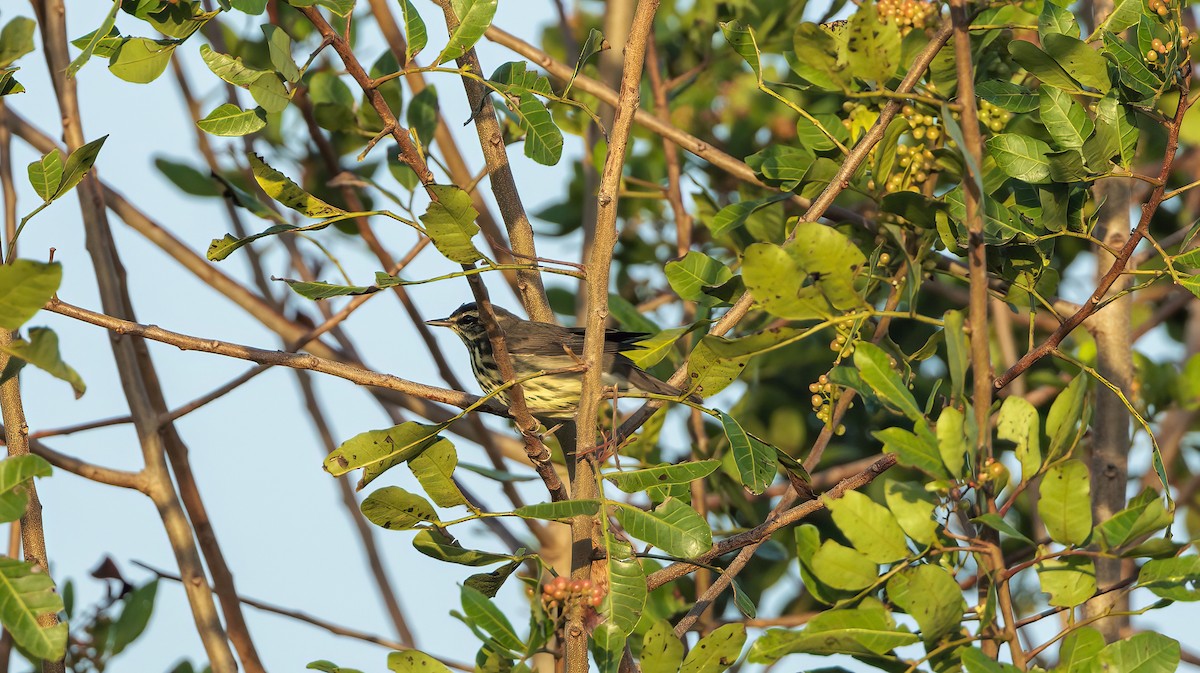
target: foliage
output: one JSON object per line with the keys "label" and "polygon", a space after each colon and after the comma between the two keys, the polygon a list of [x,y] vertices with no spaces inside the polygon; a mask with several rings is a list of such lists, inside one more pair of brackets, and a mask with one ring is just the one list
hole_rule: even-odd
{"label": "foliage", "polygon": [[[563,657],[580,628],[600,671],[617,672],[628,655],[649,673],[721,673],[743,662],[770,665],[792,654],[847,657],[882,670],[987,671],[1042,670],[1035,654],[1057,652],[1059,670],[1173,670],[1181,658],[1179,642],[1150,631],[1109,642],[1090,623],[1136,613],[1083,618],[1098,596],[1154,595],[1144,611],[1200,599],[1200,561],[1175,523],[1178,506],[1194,538],[1198,503],[1178,439],[1169,453],[1148,432],[1174,413],[1194,428],[1200,355],[1181,363],[1145,361],[1121,388],[1103,376],[1094,343],[1076,321],[1127,296],[1140,301],[1136,319],[1183,342],[1184,322],[1155,293],[1200,294],[1193,193],[1169,163],[1200,139],[1189,95],[1191,35],[1180,3],[1123,1],[1098,25],[1049,0],[974,5],[952,37],[948,7],[922,0],[829,4],[847,20],[822,24],[805,2],[663,2],[655,26],[656,72],[643,87],[660,124],[693,137],[687,146],[640,127],[623,166],[611,313],[620,328],[647,333],[629,358],[665,380],[676,367],[687,393],[706,398],[687,413],[657,413],[631,437],[606,410],[594,496],[526,503],[511,494],[512,474],[464,465],[457,422],[484,402],[379,429],[358,430],[322,463],[334,478],[360,470],[359,490],[404,464],[420,490],[386,484],[364,495],[360,510],[373,525],[409,536],[416,551],[446,564],[495,569],[463,580],[454,614],[476,638],[478,672],[531,670],[543,654]],[[268,222],[245,232],[238,218],[204,253],[213,264],[267,245],[305,262],[285,305],[307,316],[307,300],[360,302],[382,292],[451,279],[502,281],[502,273],[544,270],[556,310],[587,270],[505,249],[474,180],[451,174],[438,87],[412,85],[427,76],[446,92],[458,79],[499,109],[500,131],[484,144],[521,145],[525,158],[547,167],[563,164],[570,134],[585,141],[564,200],[537,213],[539,241],[571,236],[593,226],[581,204],[611,161],[595,81],[606,42],[586,12],[545,34],[546,58],[505,62],[485,77],[472,53],[497,16],[497,0],[453,0],[446,34],[427,25],[418,2],[397,3],[404,45],[372,58],[344,35],[366,11],[351,0],[270,0],[223,0],[210,12],[195,0],[116,2],[96,30],[78,38],[69,76],[94,76],[86,64],[102,58],[122,81],[152,84],[176,58],[196,56],[230,97],[193,120],[208,144],[230,136],[246,143],[207,169],[161,158],[156,165],[173,184],[195,198],[225,198],[232,212]],[[35,214],[78,186],[99,158],[106,135],[65,154],[54,148],[28,166],[28,181],[43,202],[20,222],[0,267],[0,328],[16,333],[53,299],[63,268],[15,256],[16,238]],[[1141,492],[1116,511],[1097,516],[1097,475],[1089,464],[1097,399],[1117,394],[1138,424],[1137,450],[1150,466]],[[64,610],[48,576],[4,558],[3,625],[32,656],[55,659],[67,648],[67,627],[38,628],[37,616]],[[98,670],[140,635],[153,608],[153,582],[98,610],[86,629],[91,649],[69,649],[75,670]],[[542,549],[475,550],[461,531],[516,522],[535,532],[590,521],[591,555],[563,563]],[[1096,187],[1120,180],[1148,184],[1141,217],[1126,249],[1104,243]],[[1064,274],[1096,257],[1127,263],[1143,237],[1152,247],[1113,296],[1103,284],[1081,309],[1062,300]],[[61,358],[55,333],[37,326],[2,350],[12,358],[0,382],[30,363],[84,392],[83,380]],[[440,254],[446,275],[419,281],[405,279],[370,227],[382,221]],[[26,508],[23,483],[50,470],[27,456],[0,462],[0,507],[14,521]],[[33,50],[31,21],[17,18],[0,33],[0,95],[21,93],[12,64]],[[512,508],[481,508],[460,482],[466,473],[505,486]],[[343,269],[329,242],[369,246],[386,268]],[[386,657],[391,671],[448,671],[441,658],[412,649]],[[1022,387],[983,397],[971,383],[1011,367]],[[531,596],[527,610],[507,615],[494,596],[520,582]],[[784,627],[747,630],[758,604],[782,606]],[[657,433],[668,422],[690,438],[688,452],[672,451]],[[1113,559],[1127,559],[1135,574],[1112,583],[1098,569]],[[685,649],[671,624],[697,620],[702,634]],[[961,301],[963,283],[990,291],[994,307]],[[1060,613],[1068,617],[1061,635],[1023,628]],[[809,470],[854,465],[840,485]],[[526,433],[531,456],[543,440],[565,454],[550,433]],[[345,276],[334,283],[313,276],[310,259]],[[984,245],[987,268],[963,266]],[[507,217],[518,197],[495,192]],[[1038,361],[1011,362],[1022,344]],[[321,659],[310,670],[352,671]],[[316,149],[287,140],[307,132]],[[541,72],[553,60],[571,74]],[[351,280],[375,271],[373,286]]]}

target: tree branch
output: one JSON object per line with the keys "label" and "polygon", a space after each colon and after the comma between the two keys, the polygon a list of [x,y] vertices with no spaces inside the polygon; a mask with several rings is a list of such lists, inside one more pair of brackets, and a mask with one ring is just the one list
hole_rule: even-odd
{"label": "tree branch", "polygon": [[[640,105],[640,88],[648,38],[660,0],[638,0],[625,50],[620,89],[597,197],[597,217],[593,244],[587,261],[585,335],[582,357],[585,366],[576,421],[577,430],[574,480],[572,484],[572,497],[580,499],[595,498],[598,491],[593,465],[603,370],[603,351],[606,339],[605,324],[608,314],[609,281],[613,254],[617,244],[618,194],[634,117]],[[591,579],[592,552],[597,525],[596,517],[583,515],[572,519],[572,579]],[[566,628],[566,673],[584,673],[588,670],[587,651],[588,636],[583,624],[583,610],[572,611]]]}
{"label": "tree branch", "polygon": [[1128,262],[1138,244],[1146,235],[1150,222],[1162,201],[1166,191],[1166,186],[1177,150],[1180,130],[1184,116],[1188,109],[1188,98],[1191,67],[1189,63],[1180,79],[1180,96],[1173,119],[1167,125],[1168,133],[1163,162],[1158,178],[1159,182],[1154,188],[1148,200],[1142,207],[1139,221],[1106,273],[1099,280],[1096,288],[1085,304],[1044,341],[1034,349],[1028,352],[1012,367],[994,381],[994,388],[1001,389],[1034,364],[1057,348],[1068,335],[1098,309],[1109,290],[1124,272]]}

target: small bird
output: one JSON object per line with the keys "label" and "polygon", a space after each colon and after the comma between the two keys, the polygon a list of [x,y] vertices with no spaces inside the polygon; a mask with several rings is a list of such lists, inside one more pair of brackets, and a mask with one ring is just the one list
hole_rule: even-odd
{"label": "small bird", "polygon": [[[503,333],[517,379],[543,371],[569,368],[581,364],[585,337],[584,328],[567,328],[552,324],[524,320],[508,311],[493,305],[497,323]],[[682,397],[682,391],[647,374],[621,352],[641,348],[635,343],[649,336],[642,333],[606,330],[602,364],[602,385],[609,390],[615,385],[620,392],[637,392]],[[495,359],[485,325],[474,302],[464,304],[445,319],[425,321],[428,325],[450,328],[460,337],[470,352],[473,373],[485,392],[490,393],[504,383]],[[528,410],[537,418],[571,419],[577,410],[582,386],[582,372],[567,372],[532,378],[521,384]],[[497,395],[506,405],[509,401],[504,392]],[[699,402],[699,398],[692,394],[688,399]]]}

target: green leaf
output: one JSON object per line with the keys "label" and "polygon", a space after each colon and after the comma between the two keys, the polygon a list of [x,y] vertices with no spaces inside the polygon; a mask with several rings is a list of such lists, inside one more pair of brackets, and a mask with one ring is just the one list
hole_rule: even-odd
{"label": "green leaf", "polygon": [[580,55],[576,62],[571,76],[568,80],[561,97],[566,98],[574,82],[589,59],[595,55],[611,48],[601,31],[591,28],[580,49]]}
{"label": "green leaf", "polygon": [[210,174],[205,174],[189,165],[184,163],[172,161],[158,156],[154,162],[159,171],[178,188],[189,195],[207,197],[221,197],[223,193],[217,181],[212,178]]}
{"label": "green leaf", "polygon": [[1,350],[52,375],[61,380],[68,382],[74,390],[76,399],[82,396],[86,390],[86,385],[78,373],[62,360],[59,350],[58,336],[51,329],[43,327],[30,328],[28,341],[21,339],[14,340],[8,347],[0,346]]}
{"label": "green leaf", "polygon": [[429,655],[417,650],[407,650],[389,653],[387,659],[387,669],[393,673],[450,673],[450,669],[446,665]]}
{"label": "green leaf", "polygon": [[1172,515],[1156,492],[1149,488],[1140,495],[1129,502],[1128,506],[1097,525],[1096,532],[1105,548],[1110,549],[1121,547],[1148,534],[1165,528],[1173,522]]}
{"label": "green leaf", "polygon": [[622,503],[614,510],[615,517],[630,535],[645,541],[671,555],[686,558],[698,556],[712,547],[712,532],[706,521],[688,505],[675,498],[669,498],[650,512]]}
{"label": "green leaf", "polygon": [[694,461],[630,471],[602,473],[602,477],[611,482],[618,488],[627,493],[636,493],[654,486],[662,486],[676,484],[685,484],[710,475],[720,464],[720,460],[711,459],[707,460]]}
{"label": "green leaf", "polygon": [[439,101],[436,88],[432,86],[428,86],[413,97],[410,102],[406,117],[410,130],[415,133],[421,144],[428,146],[433,140],[437,125],[439,112]]}
{"label": "green leaf", "polygon": [[294,83],[300,80],[301,73],[292,56],[292,44],[290,36],[282,28],[269,24],[263,24],[259,27],[263,33],[268,49],[271,63],[274,68],[286,81]]}
{"label": "green leaf", "polygon": [[970,352],[969,339],[965,331],[965,322],[963,314],[955,309],[944,312],[943,319],[943,332],[945,337],[947,356],[947,364],[951,378],[952,386],[952,402],[959,403],[964,399],[965,376],[970,363]]}
{"label": "green leaf", "polygon": [[822,500],[830,511],[836,525],[855,548],[876,564],[892,563],[910,556],[905,534],[896,519],[888,509],[872,500],[867,495],[851,490],[845,492],[841,498],[830,498],[824,495]]}
{"label": "green leaf", "polygon": [[596,500],[570,500],[558,502],[542,503],[523,506],[513,511],[516,516],[529,519],[558,520],[569,519],[576,516],[588,516],[595,515],[599,510],[600,502]]}
{"label": "green leaf", "polygon": [[1055,669],[1056,673],[1089,673],[1093,670],[1094,660],[1105,646],[1104,636],[1093,627],[1076,627],[1063,639],[1059,652],[1059,663]]}
{"label": "green leaf", "polygon": [[[306,669],[317,670],[323,673],[364,673],[359,669],[354,669],[345,667],[341,667],[330,661],[326,660],[317,660],[306,665]],[[186,670],[178,667],[170,673],[193,673],[193,669],[188,662]],[[232,0],[230,1],[235,3],[239,0]]]}
{"label": "green leaf", "polygon": [[437,522],[438,518],[432,506],[425,498],[396,486],[388,486],[369,494],[363,501],[360,508],[364,516],[374,524],[390,530],[407,530],[415,528],[427,522]]}
{"label": "green leaf", "polygon": [[400,0],[400,4],[406,39],[405,60],[406,64],[411,62],[413,58],[423,50],[427,44],[427,31],[424,21],[410,0]]}
{"label": "green leaf", "polygon": [[12,636],[18,646],[35,657],[45,660],[55,661],[63,657],[68,634],[68,625],[64,622],[49,628],[41,628],[36,619],[41,615],[60,612],[64,608],[62,598],[55,592],[53,581],[47,572],[29,563],[8,557],[0,557],[0,621]]}
{"label": "green leaf", "polygon": [[522,566],[523,560],[514,560],[492,571],[472,575],[464,581],[464,586],[468,586],[479,591],[489,598],[494,598],[507,580],[514,572]]}
{"label": "green leaf", "polygon": [[17,521],[25,515],[29,499],[29,494],[24,484],[33,478],[50,476],[52,469],[49,463],[40,456],[28,455],[12,456],[0,461],[0,522],[9,523]]}
{"label": "green leaf", "polygon": [[955,408],[950,406],[943,408],[936,425],[939,453],[943,462],[953,477],[959,479],[963,477],[963,470],[966,463],[965,454],[967,450],[967,437],[964,430],[964,420],[963,413]]}
{"label": "green leaf", "polygon": [[460,0],[455,3],[455,8],[460,24],[452,33],[448,43],[436,60],[434,65],[439,65],[456,59],[466,54],[483,35],[491,23],[497,8],[497,0]]}
{"label": "green leaf", "polygon": [[1094,125],[1082,106],[1067,93],[1059,89],[1042,85],[1039,89],[1039,110],[1042,121],[1051,137],[1060,149],[1082,149],[1084,142],[1094,131]]}
{"label": "green leaf", "polygon": [[673,630],[669,622],[664,619],[654,619],[645,635],[642,643],[641,654],[639,662],[643,673],[677,673],[683,659],[684,653],[683,642],[673,634]]}
{"label": "green leaf", "polygon": [[1147,588],[1156,595],[1162,598],[1178,601],[1200,601],[1200,556],[1189,555],[1171,558],[1150,560],[1145,563],[1139,571],[1138,586]]}
{"label": "green leaf", "polygon": [[1090,536],[1092,528],[1092,515],[1090,503],[1090,480],[1087,465],[1078,459],[1070,459],[1049,469],[1041,482],[1038,511],[1052,540],[1065,545],[1082,545]]}
{"label": "green leaf", "polygon": [[415,549],[428,557],[444,562],[473,567],[485,566],[512,560],[516,557],[509,555],[492,553],[462,548],[459,543],[441,530],[429,528],[419,531],[415,536],[412,544]]}
{"label": "green leaf", "polygon": [[1113,10],[1097,29],[1098,34],[1102,29],[1115,34],[1121,34],[1130,27],[1137,25],[1142,14],[1143,3],[1139,0],[1116,0]]}
{"label": "green leaf", "polygon": [[111,654],[116,655],[123,651],[143,633],[148,625],[153,612],[155,599],[159,582],[155,580],[134,589],[122,599],[123,608],[113,624],[111,634]]}
{"label": "green leaf", "polygon": [[862,553],[831,540],[826,540],[812,556],[809,564],[812,568],[813,574],[822,582],[833,588],[856,592],[873,585],[878,578],[878,566]]}
{"label": "green leaf", "polygon": [[63,161],[61,151],[54,147],[38,161],[31,162],[28,166],[28,174],[29,180],[35,191],[44,201],[51,201],[56,193],[62,177],[63,169]]}
{"label": "green leaf", "polygon": [[609,540],[606,545],[607,549],[608,591],[597,611],[614,625],[622,636],[626,637],[633,633],[645,607],[648,593],[645,575],[641,565],[628,545]]}
{"label": "green leaf", "polygon": [[0,265],[0,329],[16,330],[36,314],[56,293],[62,281],[62,268],[60,263],[44,263],[17,258],[12,264]]}
{"label": "green leaf", "polygon": [[495,643],[512,652],[524,652],[524,643],[518,635],[511,623],[499,608],[487,597],[479,591],[468,586],[464,586],[461,595],[463,611],[470,622],[491,637]]}
{"label": "green leaf", "polygon": [[746,627],[742,624],[735,623],[721,626],[699,640],[688,653],[681,666],[680,673],[721,673],[736,663],[747,638]]}
{"label": "green leaf", "polygon": [[1080,37],[1080,26],[1072,13],[1066,9],[1051,2],[1043,3],[1043,9],[1038,18],[1038,31],[1040,40],[1044,41],[1050,35],[1059,34],[1074,37]]}
{"label": "green leaf", "polygon": [[364,471],[357,488],[361,489],[382,473],[393,466],[416,457],[439,439],[438,434],[446,426],[425,424],[409,421],[387,429],[363,432],[342,443],[339,447],[329,454],[323,462],[323,468],[333,476],[339,476],[363,467]]}
{"label": "green leaf", "polygon": [[893,77],[900,64],[901,58],[901,39],[899,28],[895,22],[881,23],[874,3],[862,4],[849,20],[846,48],[846,59],[853,74],[859,78],[884,84]]}
{"label": "green leaf", "polygon": [[108,134],[75,149],[68,157],[64,166],[61,181],[51,200],[57,199],[71,190],[83,179],[93,166],[108,136]]}
{"label": "green leaf", "polygon": [[1055,59],[1030,42],[1022,40],[1012,40],[1008,46],[1009,52],[1018,63],[1045,84],[1070,91],[1079,91],[1079,86]]}
{"label": "green leaf", "polygon": [[1094,563],[1091,558],[1079,556],[1066,556],[1055,559],[1048,559],[1037,564],[1036,567],[1042,591],[1050,595],[1049,605],[1061,607],[1074,607],[1082,604],[1094,595],[1097,589]]}
{"label": "green leaf", "polygon": [[1108,645],[1097,656],[1097,662],[1101,670],[1110,671],[1121,671],[1127,673],[1172,673],[1177,670],[1181,656],[1179,643],[1175,640],[1159,633],[1150,631],[1136,634],[1128,638]]}
{"label": "green leaf", "polygon": [[263,109],[257,107],[251,110],[243,110],[234,104],[226,103],[216,108],[205,117],[197,122],[197,126],[202,130],[213,135],[228,137],[242,136],[259,131],[266,126],[266,114]]}
{"label": "green leaf", "polygon": [[1052,151],[1048,144],[1038,139],[1013,133],[1001,133],[993,136],[985,142],[987,149],[1001,171],[1010,177],[1033,184],[1041,184],[1050,182],[1050,167],[1046,155]]}
{"label": "green leaf", "polygon": [[722,236],[735,229],[742,227],[753,213],[769,205],[791,198],[791,194],[787,192],[778,192],[769,194],[761,198],[753,200],[744,200],[726,206],[716,213],[708,225],[710,231],[714,237]]}
{"label": "green leaf", "polygon": [[795,226],[795,239],[781,246],[768,243],[756,243],[746,249],[743,259],[743,278],[748,289],[765,310],[779,317],[800,320],[829,317],[862,306],[864,302],[855,287],[855,281],[866,266],[866,257],[850,239],[836,229],[817,223],[801,222]]}
{"label": "green leaf", "polygon": [[121,6],[123,0],[114,0],[110,9],[98,29],[91,34],[91,38],[83,47],[81,52],[69,65],[66,71],[66,77],[71,78],[85,65],[95,51],[100,42],[113,31],[117,13]]}
{"label": "green leaf", "polygon": [[751,493],[760,494],[771,484],[778,471],[774,449],[746,433],[734,418],[722,413],[720,418],[724,432],[730,444],[732,453],[742,483]]}
{"label": "green leaf", "polygon": [[712,298],[703,293],[703,288],[720,285],[734,276],[731,270],[721,262],[700,252],[690,251],[681,259],[668,262],[665,266],[666,277],[673,290],[682,298],[689,301],[696,301],[708,304],[713,302]]}
{"label": "green leaf", "polygon": [[1080,436],[1086,429],[1086,423],[1082,423],[1085,411],[1088,381],[1085,374],[1081,373],[1057,396],[1048,413],[1046,423],[1046,433],[1049,438],[1046,460],[1051,461],[1055,460],[1071,450]]}
{"label": "green leaf", "polygon": [[0,96],[6,96],[12,94],[24,93],[26,89],[20,82],[15,79],[14,75],[20,68],[14,68],[4,69],[0,68]]}
{"label": "green leaf", "polygon": [[[115,27],[109,30],[107,34],[101,36],[100,41],[94,46],[93,55],[105,58],[109,58],[119,45],[125,39]],[[92,40],[96,35],[98,31],[94,31],[72,41],[71,44],[81,49],[85,48]]]}
{"label": "green leaf", "polygon": [[808,148],[785,145],[768,145],[766,148],[746,158],[746,162],[766,184],[788,191],[796,189],[803,181],[816,158]]}
{"label": "green leaf", "polygon": [[438,506],[446,508],[466,504],[467,500],[453,480],[453,473],[457,463],[457,454],[453,445],[450,441],[443,438],[438,440],[409,460],[409,466],[425,492]]}
{"label": "green leaf", "polygon": [[519,95],[517,106],[519,125],[526,133],[524,148],[525,156],[546,167],[556,165],[561,158],[563,146],[563,136],[543,102],[531,93],[526,92]]}
{"label": "green leaf", "polygon": [[344,210],[330,205],[308,193],[281,172],[271,167],[257,154],[249,153],[247,157],[256,180],[265,193],[270,197],[285,206],[312,218],[325,218],[345,214]]}
{"label": "green leaf", "polygon": [[626,352],[625,356],[634,362],[640,368],[647,369],[661,361],[672,351],[677,341],[703,323],[697,323],[693,325],[659,331],[652,336],[637,343],[638,348]]}
{"label": "green leaf", "polygon": [[868,385],[880,400],[889,407],[898,411],[917,423],[923,423],[925,418],[912,393],[904,383],[899,373],[892,368],[889,356],[881,348],[869,342],[856,342],[854,353],[854,363],[864,383]]}
{"label": "green leaf", "polygon": [[35,20],[25,17],[15,17],[6,24],[0,34],[0,69],[5,68],[10,65],[18,59],[34,50],[34,41],[33,36],[37,26]]}
{"label": "green leaf", "polygon": [[1072,78],[1082,84],[1096,89],[1101,93],[1107,93],[1112,86],[1108,71],[1108,62],[1099,51],[1093,49],[1086,43],[1073,36],[1062,34],[1051,34],[1042,39],[1042,47]]}
{"label": "green leaf", "polygon": [[1040,424],[1037,409],[1024,398],[1017,396],[1008,396],[1002,404],[997,419],[997,437],[1002,440],[1013,442],[1016,446],[1015,453],[1022,467],[1021,474],[1022,481],[1027,481],[1038,473],[1042,465],[1040,446]]}
{"label": "green leaf", "polygon": [[479,232],[479,227],[474,223],[478,213],[473,206],[470,195],[465,191],[454,185],[430,185],[426,188],[431,192],[436,200],[431,202],[425,214],[420,217],[427,234],[441,253],[449,259],[460,264],[471,264],[485,256],[472,245],[471,239]]}
{"label": "green leaf", "polygon": [[759,49],[752,28],[738,21],[717,23],[726,40],[751,69],[757,80],[761,82],[762,78]]}
{"label": "green leaf", "polygon": [[999,80],[988,80],[977,84],[976,93],[978,97],[1006,110],[1017,113],[1035,111],[1038,106],[1038,99],[1030,89],[1007,81]]}
{"label": "green leaf", "polygon": [[1106,53],[1116,60],[1121,84],[1142,98],[1147,99],[1152,97],[1162,88],[1164,83],[1158,75],[1148,68],[1144,59],[1144,53],[1124,40],[1117,36],[1106,32],[1103,36]]}
{"label": "green leaf", "polygon": [[884,452],[895,454],[902,465],[920,469],[937,478],[950,478],[942,461],[938,447],[932,437],[920,437],[902,428],[893,427],[871,433],[871,435],[884,444]]}
{"label": "green leaf", "polygon": [[831,91],[849,91],[851,75],[842,59],[840,46],[845,44],[845,39],[837,40],[825,27],[809,22],[800,22],[793,33],[793,43],[794,57],[789,59],[790,68],[804,79],[823,89]]}
{"label": "green leaf", "polygon": [[873,658],[890,653],[895,648],[919,642],[919,637],[903,627],[898,629],[891,614],[875,598],[865,598],[857,608],[844,608],[822,612],[810,620],[802,630],[770,629],[753,644],[748,655],[749,663],[771,664],[786,655],[796,653],[820,655],[847,654]]}
{"label": "green leaf", "polygon": [[149,83],[158,78],[165,70],[178,43],[173,41],[162,41],[145,38],[129,38],[122,41],[110,57],[109,69],[117,78],[134,83]]}
{"label": "green leaf", "polygon": [[268,113],[277,113],[285,110],[291,101],[291,96],[280,75],[272,72],[261,76],[250,85],[249,90],[254,100]]}
{"label": "green leaf", "polygon": [[1031,540],[1019,530],[1007,522],[997,513],[993,512],[989,512],[971,519],[972,522],[983,524],[1005,535],[1018,539],[1031,545],[1035,545]]}
{"label": "green leaf", "polygon": [[931,545],[936,539],[936,534],[939,524],[933,517],[937,502],[921,485],[889,479],[885,483],[885,498],[888,506],[900,527],[911,538],[921,545]]}
{"label": "green leaf", "polygon": [[244,65],[241,58],[236,58],[213,50],[206,44],[200,46],[200,54],[203,61],[213,73],[226,82],[239,87],[248,87],[268,72]]}
{"label": "green leaf", "polygon": [[966,608],[961,589],[951,573],[938,565],[922,564],[904,570],[892,577],[886,584],[887,594],[892,603],[901,608],[915,619],[921,631],[921,636],[925,643],[934,643],[944,634],[959,626],[963,612]]}

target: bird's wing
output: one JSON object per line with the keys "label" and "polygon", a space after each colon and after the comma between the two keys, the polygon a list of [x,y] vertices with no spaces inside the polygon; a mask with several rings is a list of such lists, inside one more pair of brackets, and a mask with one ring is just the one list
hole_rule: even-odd
{"label": "bird's wing", "polygon": [[[582,328],[567,328],[559,326],[542,325],[536,330],[521,330],[522,333],[513,334],[511,329],[506,335],[507,344],[511,352],[519,354],[535,354],[548,356],[565,354],[568,350],[578,357],[582,357],[586,331]],[[616,353],[640,348],[636,342],[647,337],[645,333],[628,332],[606,329],[604,349],[604,353]]]}

